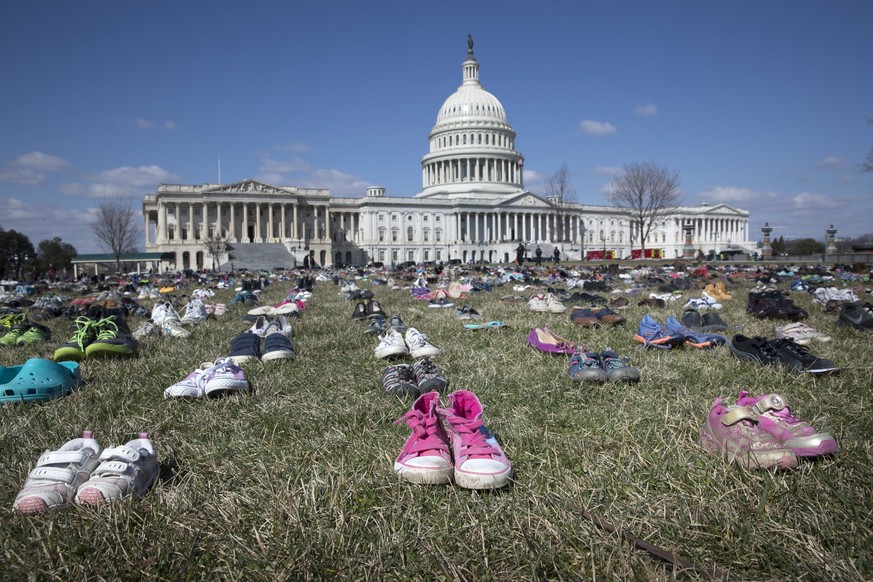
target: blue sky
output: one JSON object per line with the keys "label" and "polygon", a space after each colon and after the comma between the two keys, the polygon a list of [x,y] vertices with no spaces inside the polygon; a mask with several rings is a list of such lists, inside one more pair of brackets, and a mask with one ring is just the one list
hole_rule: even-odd
{"label": "blue sky", "polygon": [[503,103],[525,161],[526,187],[542,194],[544,180],[566,162],[580,203],[605,204],[604,190],[614,172],[629,162],[654,162],[679,171],[684,204],[725,203],[750,210],[753,234],[768,220],[777,236],[821,238],[831,222],[843,237],[873,232],[873,176],[857,170],[873,143],[873,81],[873,1],[603,2],[573,1],[427,2],[392,1],[246,2],[239,1],[63,2],[9,0],[0,6],[0,226],[25,232],[34,243],[58,235],[82,252],[100,251],[87,223],[101,196],[124,196],[139,213],[142,197],[161,183],[217,183],[219,157],[223,183],[254,177],[278,185],[328,188],[338,196],[363,196],[368,185],[384,186],[392,196],[412,196],[421,190],[421,163],[440,104],[460,86],[468,32],[473,35],[482,84]]}

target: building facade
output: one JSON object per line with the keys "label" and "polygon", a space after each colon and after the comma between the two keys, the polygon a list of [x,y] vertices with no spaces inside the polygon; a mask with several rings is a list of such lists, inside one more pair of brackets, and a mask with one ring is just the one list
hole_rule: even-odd
{"label": "building facade", "polygon": [[[531,256],[537,246],[549,258],[556,247],[564,260],[631,257],[641,247],[629,216],[616,207],[569,203],[546,197],[524,188],[523,157],[515,147],[516,135],[499,100],[483,88],[479,80],[479,65],[470,39],[467,56],[462,65],[462,84],[442,104],[429,135],[429,151],[421,161],[422,191],[411,198],[387,196],[384,188],[372,187],[359,198],[333,197],[328,190],[272,185],[252,179],[231,184],[163,185],[143,200],[147,251],[168,253],[176,259],[165,264],[164,269],[200,268],[232,263],[235,256],[274,257],[275,266],[299,265],[306,258],[321,265],[446,261],[507,262],[514,259],[518,245],[523,244]],[[691,246],[705,254],[733,249],[754,252],[755,243],[749,240],[749,212],[722,204],[671,208],[645,241],[656,257],[680,258],[686,249],[685,230],[691,224]]]}

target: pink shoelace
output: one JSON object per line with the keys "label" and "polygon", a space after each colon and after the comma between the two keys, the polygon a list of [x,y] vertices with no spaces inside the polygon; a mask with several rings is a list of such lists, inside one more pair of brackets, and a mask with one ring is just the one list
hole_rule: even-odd
{"label": "pink shoelace", "polygon": [[494,446],[488,443],[486,437],[487,431],[480,430],[484,425],[483,420],[465,420],[453,415],[447,414],[446,416],[454,431],[458,433],[461,438],[462,450],[461,454],[466,457],[477,458],[490,458],[494,455],[498,454]]}
{"label": "pink shoelace", "polygon": [[410,410],[403,416],[397,419],[394,424],[398,424],[403,420],[416,436],[416,438],[409,446],[404,448],[404,454],[418,454],[427,451],[448,451],[448,445],[438,432],[438,423],[439,419],[435,414],[427,415],[417,410]]}

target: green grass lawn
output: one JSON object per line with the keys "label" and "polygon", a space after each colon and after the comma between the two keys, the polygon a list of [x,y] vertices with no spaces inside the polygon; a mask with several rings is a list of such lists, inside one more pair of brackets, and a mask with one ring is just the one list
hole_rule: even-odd
{"label": "green grass lawn", "polygon": [[[376,340],[349,318],[355,303],[342,300],[335,285],[319,282],[305,314],[293,323],[296,361],[245,365],[253,393],[209,401],[164,401],[162,391],[203,363],[227,354],[230,339],[247,327],[241,306],[198,327],[191,339],[145,338],[137,359],[82,362],[85,386],[69,396],[43,404],[0,406],[1,578],[6,579],[408,579],[648,579],[704,577],[663,562],[581,516],[582,509],[705,569],[716,568],[735,579],[870,579],[873,575],[873,436],[870,367],[873,336],[834,326],[836,314],[822,312],[804,292],[790,296],[810,312],[809,325],[832,334],[834,341],[811,349],[844,367],[840,375],[797,375],[740,362],[726,350],[643,350],[631,339],[642,314],[680,316],[684,298],[662,310],[631,306],[626,327],[578,329],[565,314],[534,314],[524,305],[498,301],[509,289],[473,294],[460,302],[512,327],[468,332],[450,309],[431,309],[405,292],[372,287],[386,313],[398,313],[444,351],[436,360],[454,388],[471,389],[481,398],[488,426],[501,442],[514,467],[514,481],[501,491],[475,492],[452,486],[415,486],[394,476],[392,462],[409,433],[405,425],[391,423],[406,412],[412,402],[383,394],[379,381],[385,362],[373,357]],[[161,457],[161,478],[145,498],[98,509],[74,507],[29,518],[11,512],[12,502],[39,455],[79,435],[87,427],[104,446],[123,443],[148,430]],[[699,448],[696,437],[716,395],[734,400],[740,390],[783,394],[797,416],[835,435],[842,449],[836,456],[804,462],[794,471],[745,470]],[[629,356],[642,375],[640,384],[589,385],[568,379],[566,357],[547,356],[524,345],[531,327],[545,324],[564,337]],[[19,365],[29,357],[50,358],[57,344],[70,337],[72,321],[52,320],[54,342],[22,348],[0,347],[0,365]],[[720,314],[747,335],[774,335],[775,322],[754,320],[745,311],[745,292],[739,291]],[[279,303],[294,281],[272,285],[263,293],[263,303]],[[222,291],[215,300],[229,300],[233,291]]]}

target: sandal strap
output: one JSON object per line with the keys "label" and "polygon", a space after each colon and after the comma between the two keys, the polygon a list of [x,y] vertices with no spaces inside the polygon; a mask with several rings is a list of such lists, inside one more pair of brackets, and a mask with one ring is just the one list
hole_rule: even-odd
{"label": "sandal strap", "polygon": [[77,451],[56,451],[44,453],[37,461],[37,467],[62,463],[67,464],[75,464],[80,465],[84,463],[90,456],[89,452],[84,450]]}
{"label": "sandal strap", "polygon": [[131,463],[138,461],[141,458],[139,452],[129,447],[123,445],[104,449],[100,457],[100,461],[107,461],[113,459],[121,459],[126,462]]}
{"label": "sandal strap", "polygon": [[752,408],[753,411],[758,414],[764,414],[770,410],[779,411],[785,408],[786,404],[784,398],[778,394],[769,394],[757,402]]}
{"label": "sandal strap", "polygon": [[55,467],[37,467],[29,474],[28,479],[70,484],[77,478],[78,473],[72,469]]}
{"label": "sandal strap", "polygon": [[128,476],[135,472],[135,466],[123,461],[105,461],[98,466],[96,470],[92,474],[92,478],[107,475]]}
{"label": "sandal strap", "polygon": [[735,407],[730,407],[730,411],[723,416],[721,421],[723,425],[730,426],[742,420],[749,420],[754,422],[758,421],[757,415],[753,413],[749,407],[741,406],[737,406]]}

